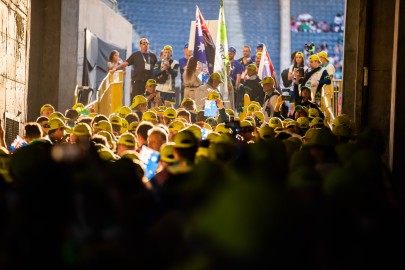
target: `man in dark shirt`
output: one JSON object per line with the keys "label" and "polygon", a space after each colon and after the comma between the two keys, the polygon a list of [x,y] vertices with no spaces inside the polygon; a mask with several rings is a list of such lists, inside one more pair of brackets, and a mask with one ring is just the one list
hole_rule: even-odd
{"label": "man in dark shirt", "polygon": [[143,95],[145,89],[145,85],[148,79],[153,79],[153,69],[157,61],[157,58],[155,54],[149,51],[149,41],[145,38],[140,38],[140,51],[131,54],[127,60],[120,65],[115,68],[111,69],[110,72],[114,72],[117,70],[123,69],[131,64],[134,68],[131,81],[132,88],[131,91],[131,101],[137,95]]}

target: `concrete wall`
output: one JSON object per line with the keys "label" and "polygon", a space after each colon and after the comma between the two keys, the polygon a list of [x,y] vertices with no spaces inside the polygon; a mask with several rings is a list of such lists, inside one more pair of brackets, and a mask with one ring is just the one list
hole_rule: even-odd
{"label": "concrete wall", "polygon": [[29,51],[28,47],[30,35],[29,24],[30,0],[0,0],[0,110],[2,119],[5,111],[14,116],[20,114],[20,120],[25,119],[26,105],[26,87],[28,75],[28,71]]}
{"label": "concrete wall", "polygon": [[[84,29],[87,28],[94,34],[105,41],[116,45],[127,50],[127,58],[132,52],[132,24],[122,17],[112,9],[107,6],[103,1],[97,0],[82,0],[78,2],[80,11],[78,19],[78,32],[77,45],[78,43],[77,71],[76,80],[78,85],[81,85],[82,80],[84,41]],[[131,69],[127,67],[126,72],[124,95],[124,105],[131,105],[130,96],[130,85]],[[62,0],[70,4],[71,0]],[[126,59],[123,55],[119,56],[124,60]]]}
{"label": "concrete wall", "polygon": [[400,0],[392,1],[366,0],[347,0],[345,28],[345,54],[343,86],[343,105],[342,112],[350,115],[356,124],[357,131],[361,131],[364,127],[369,126],[375,127],[383,134],[385,142],[385,152],[382,157],[384,161],[392,171],[394,181],[401,192],[405,204],[405,186],[401,172],[405,165],[404,159],[400,157],[404,148],[402,140],[405,136],[403,103],[405,93],[399,87],[405,84],[404,67],[401,60],[405,54],[404,39],[403,31],[405,22],[405,4],[400,5]]}
{"label": "concrete wall", "polygon": [[[28,101],[27,120],[35,120],[39,113],[40,106],[46,103],[50,103],[59,111],[63,112],[72,107],[74,99],[74,92],[76,85],[82,86],[83,57],[84,53],[84,29],[88,28],[93,34],[107,42],[112,43],[127,50],[129,55],[132,47],[132,25],[126,20],[100,0],[31,0],[32,4],[31,59],[29,68]],[[124,93],[128,105],[129,103],[130,72],[128,72],[125,83],[126,89]]]}

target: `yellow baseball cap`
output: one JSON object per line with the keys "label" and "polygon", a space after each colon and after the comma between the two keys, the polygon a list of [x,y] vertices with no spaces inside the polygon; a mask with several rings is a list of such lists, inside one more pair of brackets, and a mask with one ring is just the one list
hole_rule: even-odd
{"label": "yellow baseball cap", "polygon": [[153,111],[149,110],[145,112],[142,115],[142,120],[145,121],[158,121],[158,119],[157,114]]}
{"label": "yellow baseball cap", "polygon": [[254,111],[253,113],[255,117],[259,119],[261,125],[264,121],[264,116],[263,112],[259,111]]}
{"label": "yellow baseball cap", "polygon": [[181,131],[173,135],[173,140],[175,149],[176,148],[189,148],[197,146],[198,142],[197,139],[193,133],[194,132],[192,132],[188,130],[181,130]]}
{"label": "yellow baseball cap", "polygon": [[110,122],[105,120],[101,120],[97,122],[93,125],[93,128],[98,128],[98,129],[106,131],[112,133],[112,127]]}
{"label": "yellow baseball cap", "polygon": [[80,112],[85,109],[85,106],[81,103],[75,103],[72,107],[72,109],[77,110],[79,112]]}
{"label": "yellow baseball cap", "polygon": [[248,105],[247,110],[249,113],[253,113],[254,112],[259,111],[261,110],[261,106],[254,103],[252,103]]}
{"label": "yellow baseball cap", "polygon": [[192,132],[194,136],[198,139],[201,139],[202,137],[202,132],[201,127],[195,124],[193,124],[189,126],[184,128],[185,129],[180,130],[180,132],[184,130],[188,130]]}
{"label": "yellow baseball cap", "polygon": [[303,116],[299,117],[296,121],[299,123],[300,127],[300,128],[305,129],[309,128],[309,122],[310,124],[308,117]]}
{"label": "yellow baseball cap", "polygon": [[310,56],[309,59],[313,61],[316,61],[320,63],[320,59],[318,55],[316,54],[314,54]]}
{"label": "yellow baseball cap", "polygon": [[73,134],[77,136],[92,136],[92,131],[89,125],[81,122],[81,123],[76,124],[73,129]]}
{"label": "yellow baseball cap", "polygon": [[59,128],[63,128],[64,129],[69,133],[71,133],[72,129],[65,125],[65,124],[61,119],[57,118],[53,118],[48,121],[49,129],[49,131],[55,130]]}
{"label": "yellow baseball cap", "polygon": [[277,117],[274,117],[270,118],[270,119],[268,123],[268,126],[274,129],[278,127],[282,127],[283,126],[282,123],[281,119]]}
{"label": "yellow baseball cap", "polygon": [[243,119],[241,120],[245,120],[251,122],[254,127],[256,125],[256,123],[253,117],[251,116],[247,116]]}
{"label": "yellow baseball cap", "polygon": [[170,108],[166,108],[164,111],[163,116],[168,118],[173,119],[177,117],[177,112],[174,108],[168,107]]}
{"label": "yellow baseball cap", "polygon": [[322,51],[318,53],[318,56],[321,57],[325,58],[327,62],[328,61],[329,63],[328,55],[329,54],[325,51]]}
{"label": "yellow baseball cap", "polygon": [[212,91],[208,93],[207,100],[213,100],[220,99],[221,97],[219,93],[215,91]]}
{"label": "yellow baseball cap", "polygon": [[320,117],[316,117],[312,119],[309,125],[310,125],[311,128],[315,126],[320,125],[324,126],[324,119],[323,119]]}
{"label": "yellow baseball cap", "polygon": [[308,111],[308,117],[311,118],[319,117],[319,111],[315,108],[309,108]]}
{"label": "yellow baseball cap", "polygon": [[220,73],[216,72],[212,73],[209,77],[209,78],[215,80],[213,79],[220,81],[218,82],[223,83],[222,77]]}
{"label": "yellow baseball cap", "polygon": [[272,77],[268,76],[266,76],[263,80],[258,83],[262,84],[266,84],[273,83],[274,85],[274,79]]}
{"label": "yellow baseball cap", "polygon": [[152,79],[148,79],[146,83],[146,86],[158,85],[157,84],[156,80]]}
{"label": "yellow baseball cap", "polygon": [[49,120],[51,120],[57,118],[61,119],[63,121],[69,120],[70,119],[66,117],[60,112],[57,111],[52,113],[49,116]]}
{"label": "yellow baseball cap", "polygon": [[128,129],[127,131],[131,132],[135,132],[137,127],[139,124],[139,122],[138,121],[134,121],[132,122],[128,125]]}
{"label": "yellow baseball cap", "polygon": [[265,140],[268,139],[274,138],[275,134],[274,129],[267,125],[265,125],[258,129],[258,132],[260,136],[260,138],[265,139]]}
{"label": "yellow baseball cap", "polygon": [[172,46],[168,45],[165,45],[163,49],[164,50],[168,50],[173,51]]}
{"label": "yellow baseball cap", "polygon": [[121,121],[122,123],[120,131],[122,133],[124,133],[128,131],[128,121],[124,118],[122,118]]}
{"label": "yellow baseball cap", "polygon": [[160,159],[165,162],[170,163],[171,163],[175,162],[174,153],[174,142],[170,142],[163,144],[160,149]]}
{"label": "yellow baseball cap", "polygon": [[127,106],[123,106],[119,108],[118,107],[117,113],[121,118],[125,118],[128,114],[132,112],[131,108]]}
{"label": "yellow baseball cap", "polygon": [[176,120],[173,121],[168,125],[169,131],[178,131],[184,128],[185,127],[185,123],[181,121],[176,119]]}
{"label": "yellow baseball cap", "polygon": [[186,97],[182,100],[181,105],[182,105],[186,102],[190,102],[194,103],[194,100],[188,97]]}
{"label": "yellow baseball cap", "polygon": [[257,66],[254,64],[250,64],[247,66],[247,70],[248,69],[252,70],[257,71]]}
{"label": "yellow baseball cap", "polygon": [[122,118],[117,115],[111,115],[109,119],[111,124],[113,124],[117,125],[122,126]]}
{"label": "yellow baseball cap", "polygon": [[134,135],[135,134],[129,133],[131,132],[128,132],[121,134],[118,140],[118,144],[122,144],[131,147],[136,147],[136,139]]}
{"label": "yellow baseball cap", "polygon": [[55,111],[54,107],[50,104],[45,104],[41,107],[40,112],[40,114],[46,109],[50,108],[51,109],[54,111]]}
{"label": "yellow baseball cap", "polygon": [[131,109],[136,107],[140,104],[145,103],[147,103],[147,98],[142,95],[136,95],[133,99],[132,103],[130,107]]}
{"label": "yellow baseball cap", "polygon": [[118,157],[112,150],[105,148],[100,148],[97,152],[100,158],[107,161],[115,161],[119,159],[119,155]]}
{"label": "yellow baseball cap", "polygon": [[128,149],[130,150],[126,150],[122,152],[121,157],[122,158],[127,158],[133,161],[134,160],[138,160],[139,162],[140,158],[140,154],[134,150],[132,150]]}
{"label": "yellow baseball cap", "polygon": [[115,145],[115,141],[113,136],[112,133],[104,130],[100,131],[97,134],[104,136],[107,140],[108,145],[109,143],[109,148],[112,149],[113,149]]}
{"label": "yellow baseball cap", "polygon": [[220,134],[225,133],[230,134],[231,132],[231,130],[230,129],[225,127],[225,123],[220,123],[218,124],[217,124],[214,131]]}
{"label": "yellow baseball cap", "polygon": [[295,57],[299,57],[304,58],[304,54],[301,52],[296,52]]}

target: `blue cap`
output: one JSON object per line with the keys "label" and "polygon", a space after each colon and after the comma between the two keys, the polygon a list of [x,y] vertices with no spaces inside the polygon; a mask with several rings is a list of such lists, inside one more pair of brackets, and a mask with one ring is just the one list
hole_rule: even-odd
{"label": "blue cap", "polygon": [[256,48],[260,47],[264,47],[264,44],[262,43],[258,43],[256,47]]}
{"label": "blue cap", "polygon": [[188,48],[189,44],[190,43],[186,43],[184,46],[184,49]]}
{"label": "blue cap", "polygon": [[228,52],[231,52],[236,53],[236,49],[233,47],[229,47]]}

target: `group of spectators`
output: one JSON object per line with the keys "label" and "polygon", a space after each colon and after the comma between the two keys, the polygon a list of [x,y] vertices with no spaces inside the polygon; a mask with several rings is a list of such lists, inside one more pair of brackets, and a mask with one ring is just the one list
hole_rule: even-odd
{"label": "group of spectators", "polygon": [[317,21],[312,15],[307,12],[303,12],[296,17],[291,15],[290,22],[290,27],[291,31],[299,32],[320,33],[325,32],[329,32],[344,33],[344,13],[337,13],[333,19],[332,24],[322,20]]}
{"label": "group of spectators", "polygon": [[[225,108],[217,85],[225,79],[215,72],[207,79],[204,99],[216,103],[216,116],[205,116],[205,107],[197,108],[195,99],[185,96],[178,109],[171,104],[162,104],[156,90],[157,80],[147,79],[142,93],[133,97],[131,105],[118,107],[111,115],[100,114],[78,102],[62,114],[50,104],[43,105],[36,121],[24,124],[24,145],[12,151],[1,141],[0,230],[0,269],[24,269],[35,266],[55,269],[136,268],[163,269],[284,268],[339,269],[373,267],[391,268],[401,263],[404,220],[403,199],[381,157],[385,150],[383,134],[371,127],[357,131],[349,115],[338,115],[329,123],[325,121],[323,113],[310,98],[313,88],[299,86],[293,113],[285,118],[281,112],[285,101],[274,85],[274,81],[270,76],[258,81],[264,92],[254,101],[246,92],[240,112]],[[300,69],[292,69],[294,79],[300,84]],[[256,64],[248,64],[249,77],[253,77]],[[320,64],[319,56],[315,55],[310,59],[316,66]],[[158,154],[155,160],[149,158],[148,153]],[[149,167],[152,162],[157,162],[157,167]],[[295,59],[304,56],[296,52]]]}

